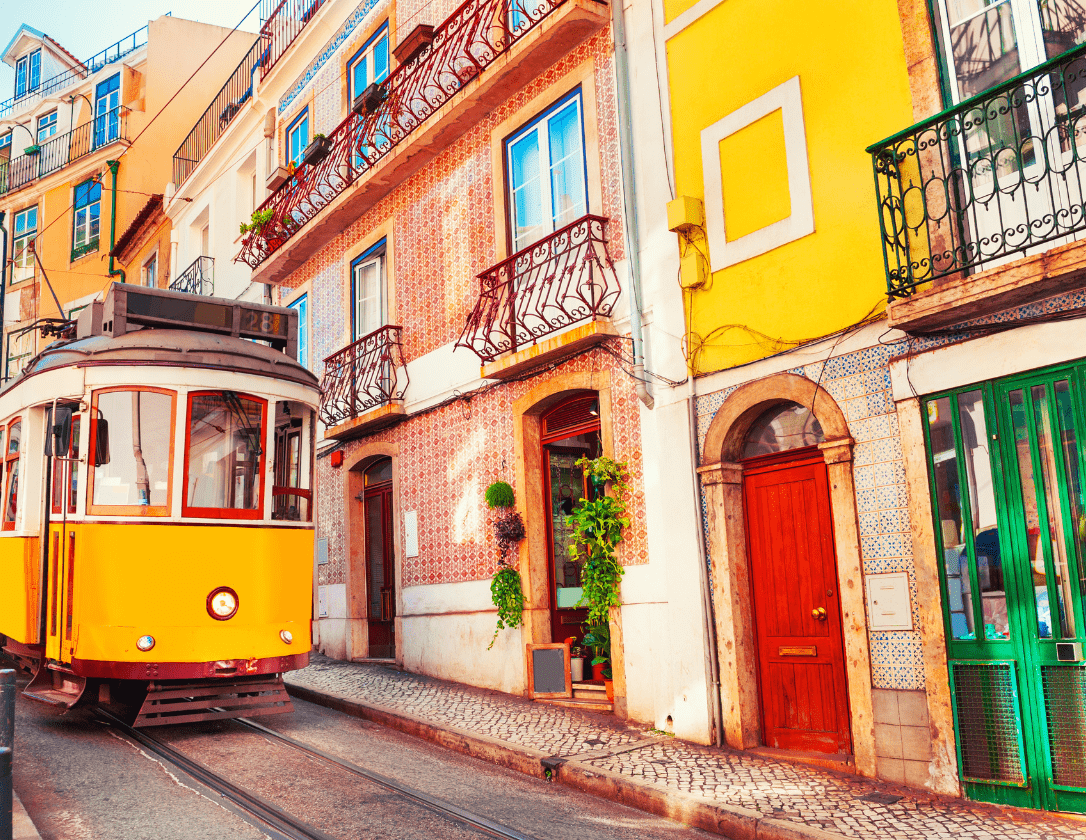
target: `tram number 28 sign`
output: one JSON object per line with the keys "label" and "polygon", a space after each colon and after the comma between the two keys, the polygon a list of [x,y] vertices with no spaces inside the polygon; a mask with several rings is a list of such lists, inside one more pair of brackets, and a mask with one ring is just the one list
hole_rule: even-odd
{"label": "tram number 28 sign", "polygon": [[273,336],[285,336],[287,332],[287,318],[281,314],[243,307],[241,313],[241,321],[240,330],[242,334],[253,334]]}

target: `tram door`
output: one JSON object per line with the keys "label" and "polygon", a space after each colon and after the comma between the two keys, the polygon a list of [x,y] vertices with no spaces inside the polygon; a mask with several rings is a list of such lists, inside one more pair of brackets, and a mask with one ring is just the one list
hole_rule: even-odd
{"label": "tram door", "polygon": [[370,658],[393,658],[395,654],[394,623],[395,605],[392,497],[392,463],[390,459],[382,459],[368,468],[364,474],[364,489],[363,494],[368,621],[369,653]]}
{"label": "tram door", "polygon": [[77,491],[80,478],[79,447],[80,418],[77,414],[72,421],[67,450],[52,459],[51,495],[50,504],[51,518],[48,537],[48,564],[46,634],[46,657],[63,662],[71,662],[74,645],[74,606],[76,559],[76,531],[68,520],[76,511]]}

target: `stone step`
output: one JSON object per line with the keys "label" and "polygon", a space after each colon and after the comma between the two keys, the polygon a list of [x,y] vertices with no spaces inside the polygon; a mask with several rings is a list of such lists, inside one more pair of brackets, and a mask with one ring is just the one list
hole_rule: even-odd
{"label": "stone step", "polygon": [[535,702],[577,709],[613,713],[613,704],[606,701],[605,694],[601,700],[578,698],[537,698]]}

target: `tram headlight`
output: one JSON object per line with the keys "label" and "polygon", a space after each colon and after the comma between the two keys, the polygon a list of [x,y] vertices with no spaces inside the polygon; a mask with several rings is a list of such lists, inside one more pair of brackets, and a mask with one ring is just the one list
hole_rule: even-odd
{"label": "tram headlight", "polygon": [[139,638],[136,643],[138,650],[145,652],[150,651],[155,645],[155,640],[153,636],[149,635],[144,635]]}
{"label": "tram headlight", "polygon": [[235,591],[228,587],[218,587],[210,593],[207,599],[207,610],[210,616],[217,620],[227,620],[235,615],[239,607],[238,597]]}
{"label": "tram headlight", "polygon": [[282,641],[286,644],[292,644],[293,640],[293,634],[288,630],[285,629],[280,631],[280,637]]}

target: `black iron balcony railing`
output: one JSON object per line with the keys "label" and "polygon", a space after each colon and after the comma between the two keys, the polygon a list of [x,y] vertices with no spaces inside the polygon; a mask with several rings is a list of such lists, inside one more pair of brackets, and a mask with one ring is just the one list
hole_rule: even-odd
{"label": "black iron balcony railing", "polygon": [[214,295],[214,257],[200,256],[172,281],[169,286],[170,290],[199,295],[210,296]]}
{"label": "black iron balcony railing", "polygon": [[478,275],[480,290],[479,297],[456,344],[474,351],[484,363],[577,323],[609,316],[621,291],[614,266],[607,249],[605,216],[587,215]]}
{"label": "black iron balcony railing", "polygon": [[974,271],[1080,235],[1086,230],[1086,106],[1086,49],[1083,45],[868,148],[873,159],[889,298],[910,296],[920,284]]}
{"label": "black iron balcony railing", "polygon": [[64,167],[70,163],[114,142],[128,139],[127,124],[129,109],[120,107],[89,121],[64,134],[55,136],[36,147],[37,151],[22,154],[9,160],[0,161],[0,194],[11,192]]}
{"label": "black iron balcony railing", "polygon": [[325,369],[321,384],[320,420],[331,428],[356,418],[365,412],[402,398],[409,382],[402,350],[402,328],[398,326],[384,326],[366,335],[324,360]]}
{"label": "black iron balcony railing", "polygon": [[372,109],[360,114],[352,112],[328,137],[329,154],[315,164],[302,166],[258,208],[271,211],[271,221],[245,239],[238,259],[255,268],[259,266],[335,198],[361,178],[528,33],[561,5],[564,0],[466,0],[433,32],[433,41],[404,63],[382,82]]}
{"label": "black iron balcony railing", "polygon": [[173,156],[173,180],[178,187],[188,178],[241,109],[252,98],[254,73],[259,69],[262,79],[289,47],[319,9],[328,0],[281,0],[269,9],[269,0],[264,0],[261,10],[262,17],[266,16],[256,41],[212,101]]}
{"label": "black iron balcony railing", "polygon": [[80,65],[44,80],[36,88],[27,91],[21,96],[12,98],[0,103],[0,120],[9,115],[17,104],[21,106],[47,96],[53,95],[82,80],[109,64],[118,60],[147,44],[148,26],[145,26],[96,54]]}

